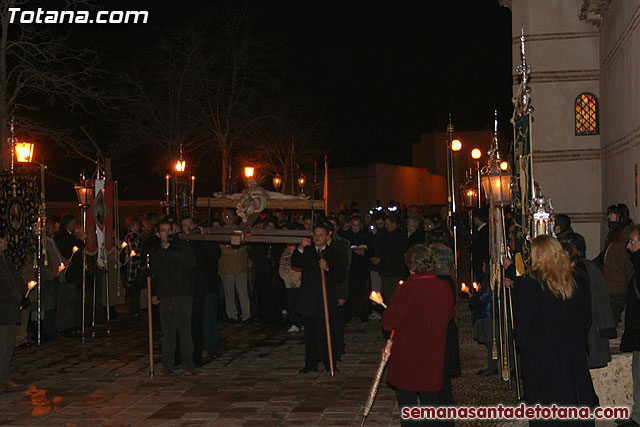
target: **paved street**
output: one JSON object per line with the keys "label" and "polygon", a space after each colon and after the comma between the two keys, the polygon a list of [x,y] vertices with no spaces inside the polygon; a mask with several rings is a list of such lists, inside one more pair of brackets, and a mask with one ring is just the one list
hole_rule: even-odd
{"label": "paved street", "polygon": [[[224,324],[221,328],[221,356],[197,370],[197,376],[149,377],[148,366],[146,323],[137,319],[122,317],[113,323],[110,337],[103,328],[83,344],[79,338],[59,338],[42,346],[17,349],[13,361],[14,379],[25,385],[21,391],[0,395],[0,423],[7,425],[108,425],[260,426],[303,425],[339,426],[360,425],[362,408],[378,363],[383,342],[379,322],[351,322],[346,329],[347,351],[334,378],[325,373],[297,374],[302,365],[304,349],[302,333],[287,333],[287,326],[269,327],[254,325]],[[484,366],[485,349],[472,340],[470,321],[466,301],[461,301],[461,346],[463,374],[454,380],[454,399],[459,406],[501,403],[515,404],[515,395],[497,376],[480,379],[474,373]],[[399,415],[393,390],[383,384],[366,426],[399,425]],[[156,335],[156,371],[160,361],[160,334]]]}

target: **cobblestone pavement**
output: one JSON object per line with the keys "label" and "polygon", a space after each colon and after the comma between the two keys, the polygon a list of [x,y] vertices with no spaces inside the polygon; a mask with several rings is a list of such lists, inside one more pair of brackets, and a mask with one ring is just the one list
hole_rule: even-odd
{"label": "cobblestone pavement", "polygon": [[[347,349],[335,378],[323,373],[298,374],[298,369],[302,367],[304,350],[302,332],[288,334],[286,326],[262,326],[246,324],[223,324],[220,330],[222,353],[217,359],[196,370],[197,376],[149,377],[146,322],[133,318],[122,318],[112,324],[111,336],[103,329],[98,330],[95,338],[59,338],[42,346],[17,349],[13,361],[14,380],[24,384],[20,391],[0,394],[0,423],[8,425],[105,425],[264,426],[297,425],[340,426],[360,425],[362,408],[378,364],[383,343],[379,322],[351,322],[346,329]],[[471,338],[471,319],[465,302],[461,301],[461,353],[463,372],[453,383],[456,405],[489,405],[499,402],[512,405],[516,403],[515,391],[497,377],[479,378],[474,374],[485,364],[485,350]],[[383,383],[366,426],[399,425],[399,414],[393,390]],[[156,371],[160,361],[160,334],[155,334]],[[480,423],[459,423],[455,425],[473,425]],[[509,425],[494,422],[483,425]]]}

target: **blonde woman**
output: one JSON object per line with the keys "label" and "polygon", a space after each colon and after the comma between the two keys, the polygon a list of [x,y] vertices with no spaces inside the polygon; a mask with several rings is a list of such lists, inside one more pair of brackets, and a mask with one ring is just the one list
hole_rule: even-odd
{"label": "blonde woman", "polygon": [[516,341],[521,353],[522,367],[522,376],[525,394],[525,402],[529,405],[539,403],[578,406],[596,406],[597,400],[588,369],[581,310],[584,305],[582,299],[589,296],[578,291],[572,275],[571,262],[558,240],[548,235],[542,235],[533,240],[531,246],[532,262],[529,274],[515,284],[517,303],[515,318],[516,322]]}

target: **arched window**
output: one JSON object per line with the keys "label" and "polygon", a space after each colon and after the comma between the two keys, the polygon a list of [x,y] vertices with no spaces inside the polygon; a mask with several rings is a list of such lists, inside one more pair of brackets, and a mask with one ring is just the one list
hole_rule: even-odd
{"label": "arched window", "polygon": [[592,135],[599,135],[598,101],[595,95],[586,92],[578,95],[575,100],[575,136]]}

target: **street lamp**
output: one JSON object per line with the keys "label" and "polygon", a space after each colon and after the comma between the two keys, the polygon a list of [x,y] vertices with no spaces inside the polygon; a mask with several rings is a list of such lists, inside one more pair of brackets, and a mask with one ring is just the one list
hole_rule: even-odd
{"label": "street lamp", "polygon": [[273,178],[273,185],[275,190],[278,192],[282,184],[282,180],[281,176],[277,173],[276,174]]}
{"label": "street lamp", "polygon": [[461,150],[462,148],[462,144],[460,140],[458,139],[454,139],[451,143],[451,147],[452,151],[457,152]]}
{"label": "street lamp", "polygon": [[177,161],[175,167],[176,172],[181,173],[183,173],[186,169],[186,162],[183,156],[183,152],[182,145],[181,143],[180,148],[179,158]]}
{"label": "street lamp", "polygon": [[480,162],[479,160],[482,156],[482,152],[479,148],[474,148],[471,152],[471,156],[474,161],[475,159],[476,167],[476,178],[475,176],[476,183],[476,187],[478,190],[477,206],[475,207],[481,208],[481,199],[482,199],[480,190],[481,186],[481,173]]}
{"label": "street lamp", "polygon": [[[81,177],[81,183],[74,186],[79,205],[82,211],[82,220],[83,234],[86,233],[86,224],[87,210],[94,194],[94,188],[89,185],[84,174]],[[86,294],[86,250],[83,248],[82,259],[83,264],[82,269],[82,336],[84,341],[85,327]]]}
{"label": "street lamp", "polygon": [[461,194],[461,198],[463,206],[469,210],[477,207],[478,203],[478,193],[477,188],[470,175],[469,171],[467,171],[465,183],[460,187]]}
{"label": "street lamp", "polygon": [[306,178],[304,174],[300,174],[300,175],[297,180],[299,189],[300,195],[304,195],[305,190]]}
{"label": "street lamp", "polygon": [[33,158],[33,154],[34,144],[27,142],[17,142],[15,145],[16,160],[20,163],[28,163],[32,162]]}

